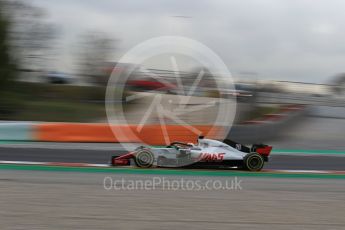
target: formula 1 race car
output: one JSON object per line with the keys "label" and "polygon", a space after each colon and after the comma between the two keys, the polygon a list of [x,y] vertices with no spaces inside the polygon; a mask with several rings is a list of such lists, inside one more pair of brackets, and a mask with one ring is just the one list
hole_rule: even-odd
{"label": "formula 1 race car", "polygon": [[131,161],[135,163],[135,165],[142,168],[159,167],[180,167],[184,168],[189,167],[206,167],[210,166],[223,167],[236,167],[251,171],[260,171],[268,160],[272,147],[267,145],[259,144],[260,145],[254,144],[251,148],[227,139],[222,142],[217,140],[205,139],[203,137],[199,137],[196,145],[190,143],[174,142],[165,147],[147,147],[143,146],[139,147],[132,152],[119,156],[113,156],[111,160],[111,166],[118,166],[131,165]]}

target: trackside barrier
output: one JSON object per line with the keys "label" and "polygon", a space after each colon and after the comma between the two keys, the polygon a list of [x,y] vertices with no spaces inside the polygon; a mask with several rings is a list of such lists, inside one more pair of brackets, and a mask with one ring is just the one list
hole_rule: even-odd
{"label": "trackside barrier", "polygon": [[34,132],[33,123],[25,122],[3,122],[5,123],[0,123],[0,140],[3,141],[33,141],[34,139],[33,134]]}

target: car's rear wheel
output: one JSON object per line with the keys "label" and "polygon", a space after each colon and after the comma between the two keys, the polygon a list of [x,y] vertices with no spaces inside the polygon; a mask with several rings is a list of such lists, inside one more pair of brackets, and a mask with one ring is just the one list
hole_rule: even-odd
{"label": "car's rear wheel", "polygon": [[264,160],[262,156],[256,153],[248,153],[244,158],[244,167],[246,170],[253,171],[259,171],[263,168],[264,164]]}
{"label": "car's rear wheel", "polygon": [[134,158],[134,161],[137,166],[143,168],[149,168],[153,166],[154,160],[154,156],[152,152],[150,150],[146,149],[142,149],[138,151],[137,151]]}

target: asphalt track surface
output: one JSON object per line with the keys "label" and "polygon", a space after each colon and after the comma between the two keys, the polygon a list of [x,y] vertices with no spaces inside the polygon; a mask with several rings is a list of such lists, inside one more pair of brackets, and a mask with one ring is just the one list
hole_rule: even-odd
{"label": "asphalt track surface", "polygon": [[[261,178],[245,177],[236,178],[232,177],[194,177],[183,176],[184,181],[198,182],[204,187],[208,181],[224,184],[237,180],[240,186],[227,189],[194,190],[168,185],[169,181],[172,185],[173,181],[180,180],[180,176],[168,176],[160,177],[161,180],[165,179],[165,184],[161,183],[145,189],[127,187],[134,181],[151,181],[159,176],[122,174],[30,171],[13,171],[1,170],[0,177],[0,217],[1,229],[104,229],[199,229],[274,229],[279,230],[302,229],[322,230],[327,229],[344,229],[345,221],[343,217],[345,198],[344,194],[345,180]],[[107,191],[104,187],[104,177],[112,178],[106,185]],[[118,189],[111,189],[112,181]],[[125,182],[118,182],[124,178]]]}

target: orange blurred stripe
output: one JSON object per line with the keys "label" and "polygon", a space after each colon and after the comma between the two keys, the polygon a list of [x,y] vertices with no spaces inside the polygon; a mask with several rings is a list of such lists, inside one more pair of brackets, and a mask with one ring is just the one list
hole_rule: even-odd
{"label": "orange blurred stripe", "polygon": [[[35,135],[35,139],[38,141],[63,142],[142,142],[153,145],[165,145],[166,143],[161,125],[147,125],[143,126],[139,133],[137,130],[138,126],[136,125],[115,125],[111,126],[108,124],[98,124],[76,123],[43,123],[34,125]],[[166,125],[165,127],[170,141],[195,142],[198,135],[187,127],[176,125]],[[221,127],[204,126],[196,125],[194,128],[201,131],[202,134],[210,138],[217,138],[223,130]],[[116,132],[116,137],[111,129],[112,127]]]}

